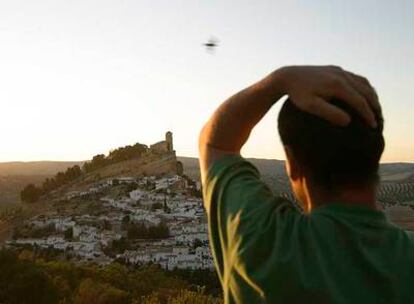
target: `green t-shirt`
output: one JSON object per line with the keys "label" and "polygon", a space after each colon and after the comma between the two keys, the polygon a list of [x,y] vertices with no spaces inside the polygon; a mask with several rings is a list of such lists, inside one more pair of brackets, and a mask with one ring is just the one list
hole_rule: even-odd
{"label": "green t-shirt", "polygon": [[216,266],[224,292],[225,303],[362,303],[366,304],[375,303],[414,303],[414,234],[403,230],[389,223],[382,212],[362,207],[331,203],[315,209],[309,214],[304,214],[297,210],[292,203],[284,198],[275,196],[271,191],[260,179],[258,170],[251,164],[239,156],[226,156],[214,163],[208,171],[204,186],[204,198],[208,216],[210,242]]}

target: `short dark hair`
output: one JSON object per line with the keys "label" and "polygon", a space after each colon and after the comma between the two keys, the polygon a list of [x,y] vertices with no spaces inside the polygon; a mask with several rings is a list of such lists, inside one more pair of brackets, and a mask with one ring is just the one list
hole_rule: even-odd
{"label": "short dark hair", "polygon": [[368,125],[362,117],[347,104],[339,100],[333,99],[331,103],[346,111],[351,117],[351,121],[347,127],[336,126],[323,119],[317,117],[301,110],[288,99],[283,105],[278,117],[278,127],[281,140],[284,146],[288,146],[299,166],[306,169],[307,174],[313,182],[327,190],[334,191],[338,190],[342,187],[353,186],[363,186],[375,184],[379,180],[378,171],[379,163],[385,144],[383,136],[383,119],[381,113],[376,113],[378,127],[374,129]]}

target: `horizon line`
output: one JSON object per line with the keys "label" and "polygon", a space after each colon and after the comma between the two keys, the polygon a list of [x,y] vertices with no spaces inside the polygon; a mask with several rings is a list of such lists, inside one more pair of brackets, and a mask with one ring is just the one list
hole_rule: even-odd
{"label": "horizon line", "polygon": [[[82,163],[92,160],[90,159],[86,160],[31,160],[23,161],[19,160],[9,161],[0,161],[0,164],[15,163],[45,163],[49,162],[62,163],[68,162],[73,163]],[[414,160],[412,161],[383,161],[385,162],[380,161],[380,164],[414,164]],[[243,157],[246,159],[271,160],[285,162],[285,160],[283,159],[272,158],[256,157]],[[189,158],[198,159],[198,157],[192,156],[181,156],[177,155],[177,157]]]}

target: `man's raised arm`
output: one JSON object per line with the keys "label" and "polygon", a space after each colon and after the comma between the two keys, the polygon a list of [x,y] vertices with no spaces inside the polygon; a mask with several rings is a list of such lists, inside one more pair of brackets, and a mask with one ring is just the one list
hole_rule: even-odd
{"label": "man's raised arm", "polygon": [[344,126],[348,124],[350,119],[347,113],[329,103],[332,98],[338,98],[354,107],[366,120],[372,127],[376,126],[375,116],[372,109],[380,110],[376,93],[366,79],[335,66],[290,66],[276,70],[263,79],[234,95],[219,106],[202,129],[199,139],[200,169],[203,183],[209,166],[216,160],[227,154],[238,154],[248,138],[252,129],[281,97],[288,95],[298,108],[325,119],[335,124]]}

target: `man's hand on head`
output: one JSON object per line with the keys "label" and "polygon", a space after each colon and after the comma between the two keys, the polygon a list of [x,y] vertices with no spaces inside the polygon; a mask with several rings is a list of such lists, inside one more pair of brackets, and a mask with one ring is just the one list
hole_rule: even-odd
{"label": "man's hand on head", "polygon": [[348,124],[350,120],[349,115],[339,108],[329,103],[329,100],[336,98],[341,100],[352,106],[367,122],[371,126],[375,128],[377,124],[374,112],[381,113],[381,109],[376,92],[367,79],[336,66],[288,66],[275,71],[269,77],[274,79],[274,83],[281,87],[283,95],[287,94],[295,105],[302,110],[310,113],[327,120],[334,124],[344,126]]}
{"label": "man's hand on head", "polygon": [[205,176],[206,171],[212,163],[226,155],[238,155],[242,147],[248,139],[251,131],[254,127],[280,98],[287,94],[298,108],[322,118],[336,125],[345,126],[350,122],[350,117],[346,112],[329,102],[333,99],[339,99],[353,107],[367,122],[371,127],[376,127],[377,123],[374,112],[381,114],[381,109],[375,91],[366,79],[336,66],[288,66],[276,70],[260,81],[235,94],[219,106],[201,131],[199,139],[200,165],[202,176]]}

